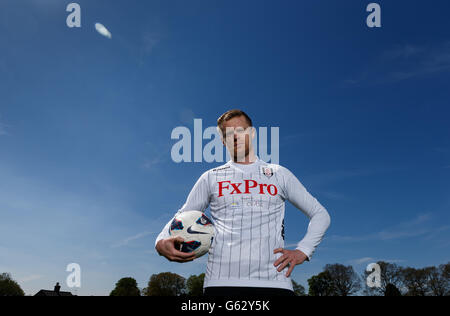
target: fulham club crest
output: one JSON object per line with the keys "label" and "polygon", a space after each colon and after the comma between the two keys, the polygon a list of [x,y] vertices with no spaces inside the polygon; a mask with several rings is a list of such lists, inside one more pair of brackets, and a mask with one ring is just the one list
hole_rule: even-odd
{"label": "fulham club crest", "polygon": [[269,178],[271,178],[273,175],[273,169],[268,167],[262,167],[262,171],[265,176]]}

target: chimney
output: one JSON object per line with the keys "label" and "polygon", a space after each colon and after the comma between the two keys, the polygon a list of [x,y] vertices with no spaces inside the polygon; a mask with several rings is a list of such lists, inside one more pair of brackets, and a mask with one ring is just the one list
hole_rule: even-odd
{"label": "chimney", "polygon": [[59,282],[57,282],[54,288],[54,292],[59,296],[60,292],[60,288],[61,288],[59,284]]}

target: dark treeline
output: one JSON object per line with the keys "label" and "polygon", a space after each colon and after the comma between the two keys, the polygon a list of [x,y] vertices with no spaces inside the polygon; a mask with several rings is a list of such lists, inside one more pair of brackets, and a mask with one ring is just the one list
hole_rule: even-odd
{"label": "dark treeline", "polygon": [[[322,272],[308,279],[308,294],[303,286],[293,281],[294,292],[298,296],[352,296],[356,295],[375,296],[450,296],[450,262],[436,267],[415,268],[398,266],[394,263],[378,262],[380,269],[380,286],[371,288],[367,284],[366,280],[370,278],[371,272],[365,272],[359,276],[352,267],[339,264],[329,264],[324,267]],[[110,292],[110,296],[202,296],[203,290],[204,274],[190,276],[187,280],[179,274],[168,272],[151,275],[146,288],[140,289],[136,280],[130,277],[121,278],[116,284],[114,289]],[[24,293],[19,284],[7,273],[2,273],[0,277],[0,296],[23,296]]]}
{"label": "dark treeline", "polygon": [[[352,266],[345,266],[341,264],[329,264],[324,267],[322,272],[308,279],[309,290],[307,294],[303,286],[293,281],[294,292],[298,296],[350,296],[354,295],[375,296],[450,296],[450,263],[444,264],[437,267],[428,267],[419,269],[408,267],[402,267],[395,264],[380,261],[378,264],[380,268],[380,287],[369,288],[366,281],[372,272],[365,272],[361,275],[357,275]],[[203,286],[204,274],[190,276],[187,280],[178,274],[168,272],[152,275],[146,287],[140,291],[139,295],[148,296],[201,296],[203,292]],[[129,293],[138,293],[137,284],[134,280],[133,287],[129,289]],[[122,279],[117,284],[111,295],[120,288]]]}

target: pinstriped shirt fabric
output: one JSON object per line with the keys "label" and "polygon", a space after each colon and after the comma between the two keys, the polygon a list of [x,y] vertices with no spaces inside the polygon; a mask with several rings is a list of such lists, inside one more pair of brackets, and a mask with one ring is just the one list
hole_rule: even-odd
{"label": "pinstriped shirt fabric", "polygon": [[[289,201],[310,219],[306,236],[298,243],[297,248],[303,252],[310,258],[323,237],[330,224],[330,218],[327,211],[315,198],[311,196],[301,183],[287,168],[274,164],[268,164],[258,159],[254,163],[247,165],[238,164],[231,161],[224,165],[205,172],[193,187],[185,203],[175,216],[182,212],[190,210],[205,211],[209,205],[212,220],[215,228],[215,237],[209,253],[205,276],[204,287],[213,286],[235,286],[283,288],[292,290],[292,281],[285,276],[285,271],[278,272],[273,264],[282,254],[272,254],[275,248],[284,248],[284,240],[282,234],[285,211],[285,200]],[[161,239],[169,237],[168,231],[171,219],[158,237],[155,244]]]}

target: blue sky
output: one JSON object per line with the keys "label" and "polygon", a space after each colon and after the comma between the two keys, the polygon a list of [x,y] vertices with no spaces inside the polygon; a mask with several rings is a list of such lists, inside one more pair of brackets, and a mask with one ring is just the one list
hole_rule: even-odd
{"label": "blue sky", "polygon": [[[78,295],[107,295],[121,277],[134,277],[143,288],[153,273],[171,271],[187,277],[204,271],[206,258],[186,264],[169,263],[154,252],[154,238],[183,202],[199,175],[220,163],[174,163],[171,159],[171,131],[179,125],[193,129],[193,118],[202,119],[204,126],[213,126],[218,116],[230,108],[241,108],[251,115],[256,126],[280,127],[280,163],[290,169],[329,212],[333,223],[311,262],[295,268],[292,278],[303,285],[327,263],[351,264],[360,273],[370,261],[387,260],[406,266],[420,267],[450,262],[450,149],[449,128],[450,30],[448,19],[450,4],[444,1],[378,1],[382,9],[382,28],[370,29],[365,25],[367,1],[242,1],[238,3],[227,1],[77,1],[81,7],[82,28],[67,28],[66,23],[68,1],[50,0],[1,1],[0,7],[0,272],[10,272],[29,295],[43,288],[50,289],[58,281],[66,291],[67,264],[79,263],[83,274]],[[286,241],[291,247],[303,237],[308,222],[305,216],[290,205],[286,208]],[[112,32],[112,39],[103,38],[93,27],[99,21]]]}

